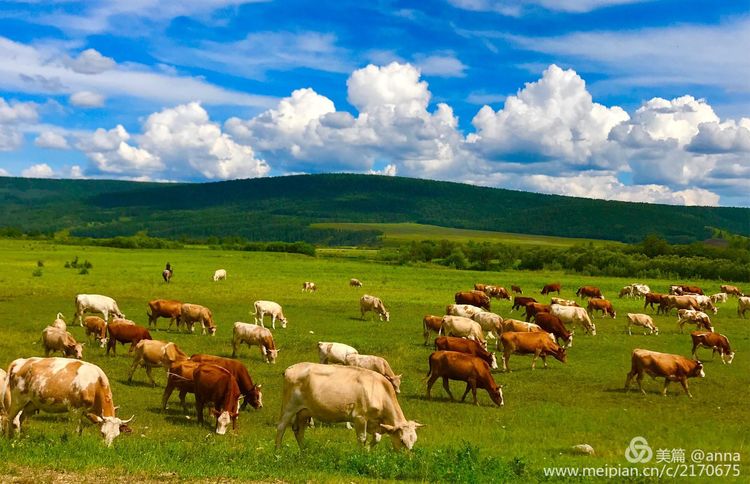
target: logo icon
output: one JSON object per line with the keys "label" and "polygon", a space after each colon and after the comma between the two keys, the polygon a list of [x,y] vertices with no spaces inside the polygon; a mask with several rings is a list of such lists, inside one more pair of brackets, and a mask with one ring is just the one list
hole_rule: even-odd
{"label": "logo icon", "polygon": [[630,441],[629,445],[625,451],[625,457],[627,461],[634,464],[637,463],[647,463],[653,458],[653,451],[644,437],[640,436],[636,436]]}

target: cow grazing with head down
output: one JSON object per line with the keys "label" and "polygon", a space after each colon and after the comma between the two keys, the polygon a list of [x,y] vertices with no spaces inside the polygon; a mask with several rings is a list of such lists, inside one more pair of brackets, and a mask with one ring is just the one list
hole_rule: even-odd
{"label": "cow grazing with head down", "polygon": [[514,296],[513,303],[511,308],[511,312],[517,309],[524,308],[528,303],[537,302],[533,297],[519,296]]}
{"label": "cow grazing with head down", "polygon": [[85,329],[86,334],[90,342],[93,335],[94,340],[98,342],[101,348],[105,347],[108,341],[107,334],[107,323],[101,318],[97,316],[86,316],[83,321],[83,326]]}
{"label": "cow grazing with head down", "polygon": [[598,287],[594,286],[582,286],[577,289],[576,295],[583,299],[584,298],[596,298],[605,299],[601,291]]}
{"label": "cow grazing with head down", "polygon": [[375,445],[380,439],[380,434],[386,433],[391,437],[394,448],[398,450],[404,447],[410,450],[417,440],[416,429],[422,425],[405,419],[391,383],[384,376],[369,370],[355,367],[309,363],[298,363],[287,368],[284,373],[281,417],[277,427],[276,448],[280,447],[286,428],[291,425],[298,444],[301,449],[309,417],[324,422],[353,422],[359,443],[365,445],[368,434],[372,435],[371,445]]}
{"label": "cow grazing with head down", "polygon": [[522,294],[522,290],[520,286],[515,285],[511,285],[511,289],[513,293],[520,294]]}
{"label": "cow grazing with head down", "polygon": [[332,342],[318,342],[318,352],[320,364],[346,364],[346,357],[351,354],[358,354],[358,350],[351,346],[342,343]]}
{"label": "cow grazing with head down", "polygon": [[550,311],[551,314],[559,318],[565,325],[571,325],[580,324],[588,334],[589,331],[594,337],[596,334],[596,327],[590,318],[587,312],[584,308],[552,305]]}
{"label": "cow grazing with head down", "polygon": [[487,362],[491,369],[497,369],[498,366],[495,354],[488,351],[477,342],[475,341],[463,338],[441,336],[435,339],[435,349],[443,351],[455,351],[475,356]]}
{"label": "cow grazing with head down", "polygon": [[429,315],[425,315],[423,319],[423,335],[425,340],[424,344],[428,345],[431,332],[436,333],[434,334],[438,335],[442,334],[442,316]]}
{"label": "cow grazing with head down", "polygon": [[559,296],[560,295],[561,289],[561,284],[559,283],[553,283],[545,285],[542,289],[540,294],[545,295],[552,293],[553,292],[557,292]]}
{"label": "cow grazing with head down", "polygon": [[354,278],[351,278],[349,282],[350,287],[361,287],[363,286],[362,282],[358,279]]}
{"label": "cow grazing with head down", "polygon": [[559,318],[549,313],[537,313],[534,319],[536,324],[543,330],[553,335],[556,341],[562,339],[565,343],[565,347],[568,348],[572,347],[573,337],[574,331],[569,332],[565,326]]}
{"label": "cow grazing with head down", "polygon": [[398,395],[400,392],[400,386],[402,375],[396,375],[391,368],[388,362],[382,357],[371,355],[362,355],[354,353],[347,355],[344,360],[345,365],[368,369],[376,372],[384,376],[393,386],[394,390]]}
{"label": "cow grazing with head down", "polygon": [[78,416],[77,433],[81,434],[86,419],[99,426],[100,432],[108,447],[121,432],[131,432],[127,424],[132,418],[124,421],[115,416],[115,409],[110,384],[105,373],[96,365],[78,360],[63,358],[24,358],[14,360],[9,367],[4,402],[9,421],[15,426],[15,430],[19,434],[24,421],[38,410],[54,413],[73,412]]}
{"label": "cow grazing with head down", "polygon": [[202,327],[202,333],[204,336],[207,332],[214,337],[217,329],[213,319],[212,312],[206,307],[199,305],[186,303],[181,305],[181,319],[182,321],[190,332],[194,332],[194,323],[201,323]]}
{"label": "cow grazing with head down", "polygon": [[364,320],[365,313],[371,311],[375,313],[379,316],[380,321],[383,321],[384,317],[386,322],[389,321],[389,313],[380,298],[365,294],[360,299],[360,305],[361,319]]}
{"label": "cow grazing with head down", "polygon": [[510,355],[514,353],[519,354],[534,354],[531,367],[533,371],[537,358],[541,356],[544,364],[544,369],[548,368],[546,361],[547,355],[551,355],[563,363],[567,361],[566,349],[560,346],[550,338],[548,333],[544,332],[505,332],[501,337],[501,342],[503,346],[503,367],[504,371],[511,371],[508,364]]}
{"label": "cow grazing with head down", "polygon": [[684,323],[696,324],[698,328],[703,328],[712,333],[714,330],[709,317],[705,312],[685,309],[680,309],[678,312],[678,325],[682,334],[683,330]]}
{"label": "cow grazing with head down", "polygon": [[147,313],[149,328],[152,324],[156,326],[158,318],[170,318],[169,329],[175,321],[178,328],[181,323],[181,316],[182,302],[174,300],[157,299],[149,301]]}
{"label": "cow grazing with head down", "polygon": [[232,354],[232,358],[236,357],[238,350],[242,343],[246,344],[250,347],[255,346],[259,346],[263,356],[267,363],[275,363],[278,355],[279,349],[276,348],[274,339],[270,330],[259,325],[240,322],[235,322],[233,326]]}
{"label": "cow grazing with head down", "polygon": [[443,386],[450,399],[454,400],[449,385],[449,380],[466,381],[466,389],[461,399],[463,402],[471,389],[475,405],[479,405],[476,393],[477,388],[485,389],[494,403],[499,406],[504,406],[502,391],[493,378],[490,371],[490,367],[486,361],[482,359],[469,354],[453,351],[435,351],[430,355],[427,388],[427,399],[431,399],[431,389],[435,381],[439,378],[443,378]]}
{"label": "cow grazing with head down", "polygon": [[239,361],[212,355],[202,354],[195,354],[190,357],[190,360],[199,363],[210,363],[221,367],[229,371],[236,380],[241,394],[243,397],[243,402],[240,408],[241,411],[249,404],[255,409],[259,409],[263,407],[261,385],[255,385],[246,367]]}
{"label": "cow grazing with head down", "polygon": [[316,292],[317,288],[316,284],[314,282],[308,281],[304,281],[302,287],[302,292]]}
{"label": "cow grazing with head down", "polygon": [[143,366],[146,370],[147,375],[153,388],[155,386],[155,382],[151,373],[151,369],[155,367],[163,367],[168,370],[175,362],[187,359],[187,355],[173,342],[167,342],[156,340],[147,340],[145,339],[138,342],[135,347],[134,357],[128,377],[128,382],[132,381],[133,374],[138,367]]}
{"label": "cow grazing with head down", "polygon": [[490,297],[483,292],[474,290],[475,291],[464,291],[455,293],[454,298],[455,304],[468,304],[490,311],[491,309],[490,304]]}
{"label": "cow grazing with head down", "polygon": [[73,358],[82,359],[83,344],[77,343],[71,333],[48,325],[42,332],[42,343],[46,358],[52,353],[59,351],[65,356]]}
{"label": "cow grazing with head down", "polygon": [[703,295],[694,295],[690,297],[692,297],[703,311],[712,311],[714,315],[718,313],[718,308],[716,307],[711,299],[711,297]]}
{"label": "cow grazing with head down", "polygon": [[711,302],[715,304],[720,302],[725,303],[728,301],[728,294],[724,292],[720,292],[709,296]]}
{"label": "cow grazing with head down", "polygon": [[82,317],[85,312],[97,312],[102,313],[105,321],[108,321],[110,314],[120,318],[125,318],[124,314],[120,311],[116,301],[110,297],[92,294],[78,294],[75,299],[76,312],[73,321],[74,323],[77,318],[82,326]]}
{"label": "cow grazing with head down", "polygon": [[699,361],[689,359],[679,355],[669,354],[642,349],[634,349],[631,358],[631,370],[627,376],[625,384],[625,391],[628,392],[632,378],[636,377],[639,389],[645,394],[642,384],[644,373],[654,378],[664,377],[665,381],[662,393],[665,397],[670,382],[679,381],[687,395],[692,398],[688,388],[687,379],[693,377],[704,378],[703,364]]}
{"label": "cow grazing with head down", "polygon": [[503,318],[495,313],[484,311],[472,315],[471,319],[478,323],[487,336],[491,338],[495,338],[499,340],[499,336],[503,330]]}
{"label": "cow grazing with head down", "polygon": [[678,287],[680,287],[682,292],[680,293],[683,294],[691,294],[704,295],[703,291],[700,287],[696,286],[684,285],[682,285]]}
{"label": "cow grazing with head down", "polygon": [[675,296],[677,295],[666,295],[661,299],[660,308],[664,314],[668,314],[673,309],[690,309],[700,311],[701,309],[694,297],[687,295]]}
{"label": "cow grazing with head down", "polygon": [[746,296],[745,295],[741,289],[736,286],[730,285],[721,285],[720,290],[724,293],[738,297],[741,297]]}
{"label": "cow grazing with head down", "polygon": [[602,315],[607,314],[614,319],[616,316],[616,312],[613,307],[611,302],[607,300],[603,299],[595,298],[590,299],[588,304],[587,309],[590,313],[592,318],[594,317],[594,311],[601,311]]}
{"label": "cow grazing with head down", "polygon": [[712,350],[712,361],[717,351],[720,355],[720,357],[723,364],[731,364],[735,356],[735,352],[731,350],[729,342],[726,336],[714,332],[694,331],[690,333],[693,345],[692,350],[692,355],[694,359],[698,359],[696,354],[698,347],[704,347]]}
{"label": "cow grazing with head down", "polygon": [[203,423],[203,407],[212,402],[211,413],[217,418],[215,432],[220,435],[224,435],[231,421],[232,429],[236,429],[239,412],[239,400],[241,395],[237,381],[228,370],[220,366],[201,363],[193,374],[194,381],[196,408],[196,416],[199,423]]}
{"label": "cow grazing with head down", "polygon": [[738,306],[737,310],[738,316],[745,317],[745,312],[749,310],[750,310],[750,297],[739,297],[738,300]]}
{"label": "cow grazing with head down", "polygon": [[169,368],[167,374],[167,381],[162,399],[162,409],[166,410],[168,407],[168,400],[172,393],[175,389],[179,390],[179,398],[185,413],[189,412],[185,401],[185,397],[187,393],[195,394],[194,377],[194,373],[200,363],[189,360],[177,360]]}
{"label": "cow grazing with head down", "polygon": [[212,280],[216,282],[220,280],[226,280],[227,276],[227,273],[225,269],[217,269],[214,273]]}
{"label": "cow grazing with head down", "polygon": [[108,334],[108,338],[106,354],[108,355],[111,349],[114,357],[116,354],[116,345],[119,341],[122,344],[130,343],[129,353],[133,351],[134,347],[142,340],[151,340],[152,338],[147,328],[133,324],[129,324],[115,320],[107,326]]}
{"label": "cow grazing with head down", "polygon": [[510,300],[510,295],[507,290],[507,289],[501,286],[495,286],[487,285],[484,291],[488,296],[492,298]]}
{"label": "cow grazing with head down", "polygon": [[652,318],[648,315],[644,314],[632,313],[627,313],[628,325],[628,334],[632,336],[631,326],[641,326],[650,332],[648,333],[644,331],[644,335],[647,334],[659,334],[659,330],[654,324]]}

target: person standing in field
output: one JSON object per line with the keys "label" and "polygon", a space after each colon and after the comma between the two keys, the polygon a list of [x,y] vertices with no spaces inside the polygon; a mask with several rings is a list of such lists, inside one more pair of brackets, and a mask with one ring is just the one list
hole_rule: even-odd
{"label": "person standing in field", "polygon": [[172,267],[168,261],[164,270],[162,273],[162,276],[165,282],[169,283],[172,277],[173,273],[173,271]]}

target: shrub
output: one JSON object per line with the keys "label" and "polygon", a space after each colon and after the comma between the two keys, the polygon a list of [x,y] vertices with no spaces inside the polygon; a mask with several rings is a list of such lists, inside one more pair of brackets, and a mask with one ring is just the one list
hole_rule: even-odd
{"label": "shrub", "polygon": [[38,267],[32,272],[32,276],[37,277],[41,277],[43,274],[42,268]]}

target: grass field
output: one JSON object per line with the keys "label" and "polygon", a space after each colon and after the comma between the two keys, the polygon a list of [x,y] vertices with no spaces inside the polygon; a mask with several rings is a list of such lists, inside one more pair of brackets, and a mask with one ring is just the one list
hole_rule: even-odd
{"label": "grass field", "polygon": [[[231,326],[234,321],[252,321],[248,313],[254,299],[272,299],[282,304],[290,325],[273,333],[280,349],[277,365],[263,364],[259,350],[243,348],[239,357],[264,389],[264,409],[242,413],[238,430],[221,437],[184,415],[174,394],[169,411],[159,409],[165,374],[156,371],[157,388],[149,387],[144,370],[137,370],[133,384],[125,382],[131,360],[121,345],[115,357],[105,357],[100,348],[85,346],[84,359],[100,366],[109,375],[120,416],[135,415],[132,434],[120,436],[108,450],[92,427],[77,437],[74,422],[65,416],[42,414],[29,418],[20,439],[0,439],[0,482],[16,477],[32,480],[49,480],[50,472],[67,472],[76,479],[100,480],[126,475],[136,480],[215,479],[306,481],[416,480],[461,482],[560,481],[543,474],[547,466],[629,466],[623,452],[633,436],[644,436],[655,450],[679,448],[742,453],[741,475],[750,476],[747,448],[747,387],[750,370],[748,323],[736,316],[736,299],[724,304],[713,318],[717,331],[727,335],[738,355],[731,366],[707,360],[705,380],[691,380],[692,401],[674,383],[666,399],[660,396],[661,382],[643,381],[648,394],[622,391],[633,347],[690,355],[690,335],[678,333],[674,316],[655,316],[660,336],[626,335],[625,312],[642,312],[642,301],[614,299],[618,319],[597,319],[598,336],[584,336],[579,328],[566,366],[550,358],[550,369],[530,371],[530,357],[514,356],[510,362],[514,372],[493,374],[504,387],[505,407],[497,408],[483,391],[479,393],[480,406],[450,402],[437,383],[431,401],[424,399],[428,349],[423,344],[421,321],[424,314],[441,314],[457,290],[472,288],[474,282],[518,284],[535,297],[544,282],[561,281],[564,297],[572,298],[577,285],[596,284],[611,298],[629,280],[536,272],[483,273],[428,267],[390,266],[348,259],[317,258],[288,254],[201,250],[139,251],[53,245],[39,242],[0,241],[0,322],[0,365],[5,368],[14,358],[40,355],[39,334],[60,310],[70,323],[76,293],[99,293],[114,297],[127,317],[145,326],[146,301],[155,298],[174,298],[211,307],[218,326],[216,337],[165,331],[166,322],[161,319],[153,338],[176,341],[187,353],[231,354]],[[340,425],[317,427],[306,432],[307,449],[300,454],[290,431],[286,434],[282,451],[274,453],[273,443],[280,406],[283,368],[300,361],[317,361],[316,341],[336,341],[351,344],[364,353],[385,356],[396,372],[404,374],[399,401],[407,418],[425,423],[412,453],[395,453],[386,439],[370,453],[357,447],[354,432]],[[390,323],[359,320],[358,299],[362,292],[381,296],[391,313]],[[87,276],[62,266],[75,256],[94,264]],[[596,456],[575,456],[570,447],[586,442],[594,447]],[[175,267],[173,283],[164,285],[159,274],[167,260]],[[316,294],[301,293],[301,282],[314,280],[320,288]],[[226,268],[229,279],[214,284],[210,277],[217,268]],[[717,281],[678,281],[698,284],[711,293],[719,290]],[[509,302],[493,302],[493,310],[508,317]],[[655,290],[664,290],[671,281],[645,280]],[[350,276],[363,280],[362,290],[347,287]],[[70,325],[71,333],[83,340],[82,328]],[[40,278],[32,275],[40,259],[44,264]],[[452,383],[453,394],[462,392],[463,384]]]}

